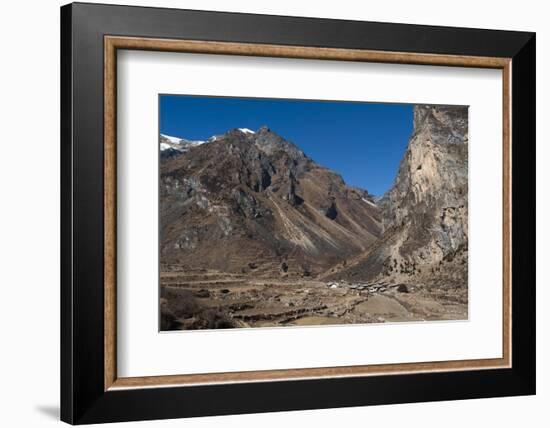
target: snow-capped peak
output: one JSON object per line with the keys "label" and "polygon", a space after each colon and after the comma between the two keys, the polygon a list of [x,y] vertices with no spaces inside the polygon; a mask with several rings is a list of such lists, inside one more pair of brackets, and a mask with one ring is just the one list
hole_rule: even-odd
{"label": "snow-capped peak", "polygon": [[[192,147],[198,146],[207,143],[213,142],[223,137],[223,135],[214,135],[209,138],[205,141],[201,140],[189,140],[182,138],[168,135],[160,133],[160,150],[163,151],[170,149],[175,150],[182,153],[186,152]],[[248,128],[237,128],[240,132],[246,135],[254,135],[256,132]]]}
{"label": "snow-capped peak", "polygon": [[182,152],[186,152],[189,148],[197,146],[205,143],[207,141],[197,140],[187,140],[182,138],[171,136],[164,134],[160,134],[161,139],[160,146],[161,151],[172,149]]}
{"label": "snow-capped peak", "polygon": [[175,137],[163,134],[160,134],[160,135],[172,143],[177,144],[179,144],[182,139],[177,137]]}
{"label": "snow-capped peak", "polygon": [[247,128],[239,128],[237,129],[243,133],[248,134],[255,134],[255,132]]}

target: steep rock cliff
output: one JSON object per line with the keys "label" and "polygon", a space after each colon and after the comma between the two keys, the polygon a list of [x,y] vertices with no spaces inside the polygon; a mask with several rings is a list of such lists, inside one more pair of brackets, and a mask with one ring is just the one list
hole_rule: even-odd
{"label": "steep rock cliff", "polygon": [[379,240],[362,255],[330,270],[328,274],[335,278],[375,279],[384,278],[398,282],[418,283],[438,285],[467,286],[468,223],[468,108],[461,106],[441,106],[417,105],[414,109],[414,129],[393,186],[378,202],[381,209],[383,232]]}

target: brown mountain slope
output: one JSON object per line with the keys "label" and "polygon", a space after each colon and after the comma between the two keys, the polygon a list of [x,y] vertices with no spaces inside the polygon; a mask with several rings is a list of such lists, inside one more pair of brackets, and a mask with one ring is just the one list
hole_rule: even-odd
{"label": "brown mountain slope", "polygon": [[379,240],[364,254],[328,270],[322,277],[334,279],[366,280],[385,279],[390,281],[419,284],[467,287],[468,229],[468,150],[467,107],[448,107],[419,105],[414,107],[414,130],[393,186],[379,202],[384,231]]}
{"label": "brown mountain slope", "polygon": [[318,165],[294,145],[263,126],[256,132],[245,130],[233,130],[211,139],[207,143],[187,147],[184,153],[161,157],[160,202],[160,250],[163,269],[170,269],[170,265],[218,270],[228,272],[253,272],[257,275],[314,275],[325,270],[328,266],[366,251],[381,234],[381,221],[378,208],[365,191],[348,187],[337,173]]}

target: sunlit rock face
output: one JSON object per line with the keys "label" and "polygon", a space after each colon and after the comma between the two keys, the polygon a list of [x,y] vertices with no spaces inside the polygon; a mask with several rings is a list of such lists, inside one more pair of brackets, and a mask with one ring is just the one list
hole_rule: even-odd
{"label": "sunlit rock face", "polygon": [[463,106],[441,106],[419,105],[414,107],[414,129],[393,186],[378,202],[383,229],[381,238],[365,256],[337,274],[341,276],[369,278],[388,277],[397,281],[442,284],[453,286],[467,286],[468,228],[468,108]]}

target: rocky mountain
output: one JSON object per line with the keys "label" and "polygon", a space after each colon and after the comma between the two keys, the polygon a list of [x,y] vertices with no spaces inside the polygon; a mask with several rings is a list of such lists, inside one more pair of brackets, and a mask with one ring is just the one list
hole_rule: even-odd
{"label": "rocky mountain", "polygon": [[378,201],[383,230],[379,240],[363,254],[330,269],[324,277],[368,280],[384,278],[398,282],[430,285],[467,286],[468,231],[468,107],[419,105],[414,107],[414,129],[394,183],[391,189]]}
{"label": "rocky mountain", "polygon": [[257,276],[314,276],[326,270],[326,267],[366,252],[378,239],[382,231],[382,221],[379,208],[365,190],[348,187],[337,173],[317,164],[295,145],[266,127],[256,130],[234,129],[203,142],[191,141],[161,135],[160,218],[160,246],[162,270],[170,270],[172,266],[211,269],[242,274],[252,272]]}

